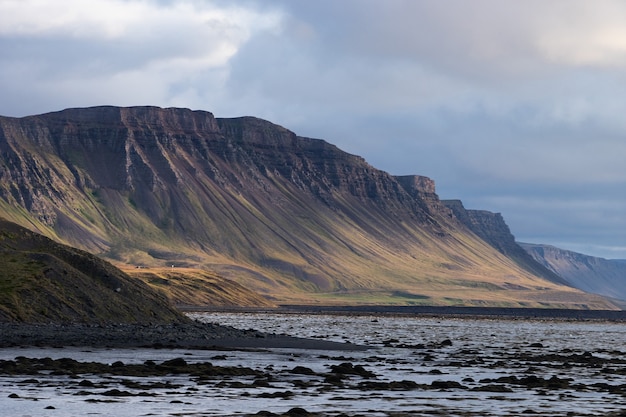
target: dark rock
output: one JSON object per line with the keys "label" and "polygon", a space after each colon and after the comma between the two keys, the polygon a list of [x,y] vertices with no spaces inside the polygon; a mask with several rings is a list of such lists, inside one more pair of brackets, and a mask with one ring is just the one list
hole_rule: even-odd
{"label": "dark rock", "polygon": [[510,388],[506,387],[505,385],[493,384],[490,384],[486,385],[475,387],[471,389],[472,391],[491,392],[512,392],[514,391]]}
{"label": "dark rock", "polygon": [[333,373],[345,375],[358,375],[367,378],[373,377],[376,375],[372,372],[367,370],[361,365],[354,365],[351,363],[345,362],[338,365],[332,365],[331,370]]}
{"label": "dark rock", "polygon": [[88,380],[81,380],[78,385],[84,387],[94,387],[95,384],[92,382]]}
{"label": "dark rock", "polygon": [[133,396],[135,395],[128,391],[122,391],[118,389],[112,389],[102,393],[102,395],[107,396],[122,397],[126,397]]}
{"label": "dark rock", "polygon": [[440,346],[444,347],[451,346],[452,346],[453,343],[452,342],[450,339],[446,339],[441,342],[440,341]]}
{"label": "dark rock", "polygon": [[325,376],[324,382],[332,385],[339,386],[340,386],[344,384],[343,380],[345,376],[338,374],[329,374]]}
{"label": "dark rock", "polygon": [[187,366],[187,362],[182,358],[175,358],[173,359],[164,361],[161,365],[167,367],[185,367]]}
{"label": "dark rock", "polygon": [[447,389],[468,388],[456,381],[441,381],[437,380],[439,381],[433,381],[430,385],[431,388],[436,389]]}
{"label": "dark rock", "polygon": [[262,393],[257,396],[260,398],[283,398],[283,399],[292,397],[295,394],[291,391],[287,390],[288,391],[280,391],[269,393]]}
{"label": "dark rock", "polygon": [[530,388],[564,389],[570,386],[570,379],[562,379],[556,376],[552,376],[549,380],[535,375],[530,375],[520,378],[513,376],[506,376],[495,379],[483,379],[479,381],[482,383],[490,383],[495,382],[503,384],[520,385]]}
{"label": "dark rock", "polygon": [[268,380],[258,379],[253,381],[252,385],[256,387],[269,387],[271,386]]}
{"label": "dark rock", "polygon": [[35,379],[27,379],[20,382],[22,384],[39,384],[40,382],[39,380]]}
{"label": "dark rock", "polygon": [[311,369],[307,367],[301,366],[296,366],[289,372],[294,374],[309,375],[315,375],[315,372]]}
{"label": "dark rock", "polygon": [[284,414],[287,416],[297,417],[304,416],[309,416],[312,414],[311,413],[304,409],[299,407],[294,407],[289,410]]}

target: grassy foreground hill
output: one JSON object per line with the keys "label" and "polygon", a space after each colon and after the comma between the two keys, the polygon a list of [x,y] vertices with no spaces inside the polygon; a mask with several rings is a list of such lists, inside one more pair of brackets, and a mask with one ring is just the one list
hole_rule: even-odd
{"label": "grassy foreground hill", "polygon": [[[300,137],[285,128],[255,118],[217,119],[209,112],[151,107],[103,107],[75,109],[22,118],[0,117],[0,215],[61,242],[89,251],[120,266],[187,267],[210,271],[264,297],[272,303],[446,305],[615,309],[610,301],[551,280],[501,252],[465,225],[437,198],[433,180],[415,175],[396,177],[373,167],[360,157],[349,154],[322,140]],[[170,291],[170,296],[180,302],[182,292]]]}
{"label": "grassy foreground hill", "polygon": [[0,321],[39,323],[75,322],[90,323],[166,323],[188,321],[173,305],[186,306],[190,305],[275,307],[270,302],[233,282],[205,271],[184,268],[140,269],[130,269],[125,272],[98,257],[78,249],[56,243],[50,239],[0,218]]}
{"label": "grassy foreground hill", "polygon": [[60,244],[0,218],[0,321],[39,323],[77,322],[90,323],[166,323],[187,321],[185,317],[171,306],[165,297],[138,280],[130,277],[104,260],[83,251]]}

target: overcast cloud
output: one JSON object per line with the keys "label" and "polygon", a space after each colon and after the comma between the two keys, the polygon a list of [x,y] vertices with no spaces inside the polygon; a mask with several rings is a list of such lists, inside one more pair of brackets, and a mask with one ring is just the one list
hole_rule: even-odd
{"label": "overcast cloud", "polygon": [[548,244],[606,258],[626,258],[626,33],[626,3],[622,1],[553,0],[549,1],[463,0],[318,0],[214,1],[192,0],[0,0],[0,115],[23,116],[69,108],[107,104],[175,106],[212,111],[217,117],[252,115],[280,124],[301,135],[324,139],[390,173],[427,175],[435,180],[440,198],[461,198],[466,207],[501,212],[518,240]]}

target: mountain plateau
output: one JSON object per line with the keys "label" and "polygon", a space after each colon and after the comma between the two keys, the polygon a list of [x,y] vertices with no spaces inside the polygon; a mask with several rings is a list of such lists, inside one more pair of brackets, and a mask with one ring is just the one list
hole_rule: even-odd
{"label": "mountain plateau", "polygon": [[370,166],[363,158],[344,152],[323,140],[300,137],[283,127],[252,117],[220,119],[207,112],[173,108],[104,106],[69,110],[21,118],[0,117],[0,215],[23,226],[106,259],[121,267],[180,268],[200,269],[232,281],[263,297],[268,303],[450,305],[616,309],[616,305],[603,297],[579,291],[513,246],[500,246],[486,223],[468,211],[439,200],[433,180],[422,176],[394,176]]}

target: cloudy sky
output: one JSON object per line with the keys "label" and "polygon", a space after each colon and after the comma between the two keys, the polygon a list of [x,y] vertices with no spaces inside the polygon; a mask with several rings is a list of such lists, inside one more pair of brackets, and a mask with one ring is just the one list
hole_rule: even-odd
{"label": "cloudy sky", "polygon": [[0,0],[0,115],[17,117],[76,107],[108,104],[173,106],[212,111],[217,117],[252,115],[280,124],[303,136],[325,139],[346,151],[363,156],[371,165],[395,175],[418,174],[434,178],[441,199],[461,199],[466,207],[501,212],[518,241],[545,243],[595,256],[626,259],[626,1],[546,0],[314,0],[215,1],[199,0]]}

